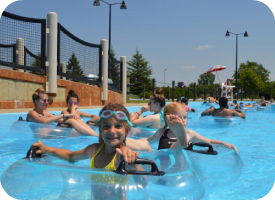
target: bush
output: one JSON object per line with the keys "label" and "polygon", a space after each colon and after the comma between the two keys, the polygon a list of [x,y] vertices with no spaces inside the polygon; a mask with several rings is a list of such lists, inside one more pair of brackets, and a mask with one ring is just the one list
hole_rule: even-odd
{"label": "bush", "polygon": [[[146,91],[145,94],[145,99],[149,99],[152,94],[152,92],[150,91]],[[139,98],[142,99],[143,97],[143,92],[139,94]]]}

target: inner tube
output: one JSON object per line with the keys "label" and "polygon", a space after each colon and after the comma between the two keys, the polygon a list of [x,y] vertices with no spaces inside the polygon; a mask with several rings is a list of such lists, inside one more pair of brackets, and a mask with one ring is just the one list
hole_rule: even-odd
{"label": "inner tube", "polygon": [[158,129],[155,129],[143,127],[131,127],[131,130],[127,137],[143,138],[147,138],[153,135]]}
{"label": "inner tube", "polygon": [[28,134],[32,134],[34,137],[46,139],[58,139],[72,137],[77,137],[81,135],[74,129],[68,127],[66,123],[52,124],[44,124],[32,122],[28,122],[22,119],[24,118],[20,117],[19,116],[19,120],[13,123],[10,128],[10,133],[13,133],[22,134],[22,137],[25,137],[27,133]]}
{"label": "inner tube", "polygon": [[141,166],[149,173],[139,172],[128,172],[122,175],[109,170],[101,169],[93,169],[83,166],[88,166],[89,160],[81,161],[75,163],[71,163],[50,155],[40,158],[27,156],[23,159],[16,162],[6,170],[2,177],[1,182],[3,189],[12,197],[18,199],[89,199],[121,199],[124,197],[130,200],[145,199],[171,199],[171,191],[173,195],[173,199],[200,199],[203,195],[205,190],[201,182],[197,177],[188,155],[186,151],[181,149],[176,150],[156,151],[140,155],[143,160],[137,160],[137,163],[142,164],[146,163],[148,165]]}

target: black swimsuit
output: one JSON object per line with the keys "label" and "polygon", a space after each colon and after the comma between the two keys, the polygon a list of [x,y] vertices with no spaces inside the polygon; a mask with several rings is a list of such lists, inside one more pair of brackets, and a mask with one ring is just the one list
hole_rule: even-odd
{"label": "black swimsuit", "polygon": [[159,141],[159,143],[158,150],[162,149],[166,149],[172,147],[170,146],[178,140],[176,138],[172,139],[171,139],[167,137],[167,132],[168,134],[169,129],[166,129],[162,136],[161,137]]}

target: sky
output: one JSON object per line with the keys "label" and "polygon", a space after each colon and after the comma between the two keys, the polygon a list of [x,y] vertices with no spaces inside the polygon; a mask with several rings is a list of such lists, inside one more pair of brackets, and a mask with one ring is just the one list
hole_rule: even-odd
{"label": "sky", "polygon": [[[262,64],[270,73],[270,80],[275,82],[275,22],[273,13],[267,5],[259,1],[247,0],[232,0],[228,1],[214,0],[195,0],[191,1],[183,0],[164,1],[156,0],[125,0],[127,10],[121,10],[119,5],[112,5],[111,38],[112,46],[118,59],[122,56],[126,56],[127,60],[131,60],[137,49],[149,63],[153,73],[151,77],[156,79],[158,86],[164,86],[164,77],[166,85],[172,85],[172,81],[182,82],[186,85],[192,82],[197,82],[199,76],[215,65],[223,65],[228,68],[217,73],[222,83],[228,78],[232,78],[236,67],[236,36],[232,34],[228,37],[224,36],[227,30],[237,34],[247,32],[249,37],[238,36],[238,64],[248,61],[252,61]],[[109,39],[109,6],[101,1],[101,7],[93,6],[93,0],[84,0],[80,1],[70,0],[25,0],[13,2],[6,7],[2,8],[4,4],[1,0],[2,10],[18,15],[35,18],[46,18],[48,12],[56,12],[58,16],[58,21],[68,30],[82,40],[92,43],[99,44],[101,39]],[[123,2],[121,0],[105,0],[109,3]],[[13,0],[3,0],[7,2]],[[217,76],[215,82],[218,83]]]}

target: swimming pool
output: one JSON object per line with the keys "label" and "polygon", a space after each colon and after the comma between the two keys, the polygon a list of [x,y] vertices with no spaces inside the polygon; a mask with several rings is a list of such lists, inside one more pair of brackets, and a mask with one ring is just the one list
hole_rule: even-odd
{"label": "swimming pool", "polygon": [[[269,107],[262,111],[250,110],[246,111],[247,116],[246,120],[238,119],[225,124],[215,122],[211,117],[205,117],[200,119],[199,115],[194,115],[188,122],[188,129],[192,129],[204,136],[213,139],[217,139],[226,142],[234,144],[238,149],[245,166],[239,180],[232,184],[224,187],[212,189],[207,189],[205,194],[202,200],[235,199],[258,199],[266,195],[271,189],[274,183],[275,165],[274,167],[275,159],[274,151],[275,137],[274,133],[275,127],[275,114]],[[19,116],[26,118],[26,113],[19,113],[15,114],[0,114],[0,123],[1,127],[0,138],[0,174],[2,174],[11,164],[24,157],[31,144],[37,141],[31,134],[17,133],[13,133],[9,132],[11,124],[17,120]],[[41,139],[45,144],[57,147],[65,147],[71,150],[83,148],[96,140],[89,137],[75,137],[77,138],[57,139]],[[189,102],[190,107],[195,109],[199,113],[207,108],[199,103]],[[100,109],[82,110],[97,115]],[[128,110],[132,112],[137,111],[140,107],[132,107]],[[60,112],[51,112],[57,114]]]}

